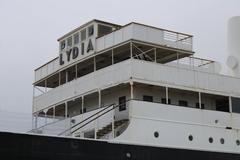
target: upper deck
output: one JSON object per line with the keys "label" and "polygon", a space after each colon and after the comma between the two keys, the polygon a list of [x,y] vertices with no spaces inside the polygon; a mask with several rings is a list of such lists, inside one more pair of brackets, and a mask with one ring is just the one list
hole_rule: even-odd
{"label": "upper deck", "polygon": [[[181,57],[188,56],[193,54],[192,42],[193,36],[186,34],[145,25],[133,22],[121,27],[114,25],[100,23],[99,21],[92,21],[94,22],[88,23],[64,36],[59,39],[59,56],[40,67],[35,70],[35,79],[34,84],[35,84],[53,74],[71,66],[78,62],[89,58],[95,55],[103,53],[110,49],[116,48],[127,43],[128,42],[133,40],[137,42],[152,45],[162,49],[158,54],[163,59],[163,63],[176,59],[176,57],[172,58],[172,54],[166,55],[165,52],[176,52],[181,53]],[[94,31],[88,35],[90,29],[91,27]],[[101,29],[101,26],[105,26],[105,29]]]}

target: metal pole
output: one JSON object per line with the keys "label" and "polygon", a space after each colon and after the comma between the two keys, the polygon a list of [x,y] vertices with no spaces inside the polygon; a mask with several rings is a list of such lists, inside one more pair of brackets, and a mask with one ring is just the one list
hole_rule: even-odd
{"label": "metal pole", "polygon": [[112,130],[113,138],[115,138],[115,127],[114,120],[115,122],[114,117],[114,113],[115,113],[114,109],[114,105],[113,104],[113,109],[112,114],[113,112],[112,117]]}
{"label": "metal pole", "polygon": [[66,69],[66,84],[68,81],[68,71]]}
{"label": "metal pole", "polygon": [[114,63],[114,53],[112,48],[112,66]]}
{"label": "metal pole", "polygon": [[134,98],[134,94],[133,91],[134,93],[133,88],[133,83],[134,82],[130,81],[130,93],[131,91],[130,96],[132,100]]}
{"label": "metal pole", "polygon": [[78,75],[77,74],[77,63],[75,66],[75,73],[76,71],[75,75],[75,79],[77,79]]}
{"label": "metal pole", "polygon": [[157,59],[156,48],[154,48],[154,58],[155,64],[157,61]]}
{"label": "metal pole", "polygon": [[66,101],[65,103],[65,118],[69,117],[68,116],[67,113],[68,115],[68,106]]}
{"label": "metal pole", "polygon": [[199,92],[199,108],[202,109],[202,105],[200,104],[202,104],[201,99],[201,92]]}
{"label": "metal pole", "polygon": [[166,87],[166,104],[168,104],[168,98],[169,100],[168,95],[169,97],[168,92],[168,87]]}
{"label": "metal pole", "polygon": [[96,60],[95,56],[93,57],[94,61],[94,71],[96,71]]}
{"label": "metal pole", "polygon": [[232,98],[233,97],[229,96],[229,112],[232,113]]}
{"label": "metal pole", "polygon": [[45,81],[45,92],[47,92],[47,78]]}
{"label": "metal pole", "polygon": [[130,58],[132,59],[133,58],[132,47],[132,40],[130,43]]}

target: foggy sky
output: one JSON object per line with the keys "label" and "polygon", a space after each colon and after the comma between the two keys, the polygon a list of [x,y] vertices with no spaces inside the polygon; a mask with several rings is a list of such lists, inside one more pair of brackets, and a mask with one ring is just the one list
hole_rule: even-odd
{"label": "foggy sky", "polygon": [[123,25],[133,21],[181,32],[189,33],[194,35],[194,50],[198,57],[213,59],[224,63],[228,53],[226,47],[227,21],[230,17],[240,15],[240,0],[64,0],[0,0],[0,68],[0,110],[19,112],[32,112],[32,85],[34,77],[34,69],[56,57],[58,54],[58,47],[57,38],[83,24],[93,19],[98,19]]}

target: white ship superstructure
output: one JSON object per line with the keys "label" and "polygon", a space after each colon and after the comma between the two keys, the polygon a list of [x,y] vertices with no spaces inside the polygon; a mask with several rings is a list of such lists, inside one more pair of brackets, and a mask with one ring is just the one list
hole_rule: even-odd
{"label": "white ship superstructure", "polygon": [[[82,139],[91,138],[97,141],[103,140],[113,143],[194,150],[240,154],[240,79],[236,77],[220,74],[218,64],[214,61],[194,57],[193,44],[193,35],[167,30],[133,22],[123,26],[97,20],[92,20],[58,39],[59,43],[59,56],[35,70],[33,106],[33,114],[36,118],[33,132],[41,134],[49,134],[61,136],[69,136]],[[39,125],[40,120],[45,119],[44,125]]]}

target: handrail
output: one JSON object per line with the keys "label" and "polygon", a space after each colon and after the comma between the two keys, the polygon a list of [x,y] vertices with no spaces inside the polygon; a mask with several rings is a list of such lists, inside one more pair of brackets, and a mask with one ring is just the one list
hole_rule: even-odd
{"label": "handrail", "polygon": [[[109,112],[115,109],[115,108],[119,108],[118,107],[123,104],[121,104],[115,105],[113,104],[107,107],[95,114],[89,117],[75,125],[70,127],[70,128],[60,133],[59,135],[61,135],[66,132],[70,130],[80,124],[91,118],[96,115],[105,110],[113,106],[113,108],[109,110],[108,110],[105,112],[99,115],[91,120],[85,124],[79,127],[70,133],[73,133],[78,130],[82,128],[95,120]],[[132,99],[129,99],[124,102],[126,103]]]}
{"label": "handrail", "polygon": [[92,115],[80,122],[72,126],[68,129],[63,131],[64,132],[62,132],[57,135],[61,135],[66,132],[79,125],[80,124],[81,124],[86,121],[90,119],[95,116],[104,111],[112,106],[114,106],[115,103],[113,103],[109,105],[96,113]]}

